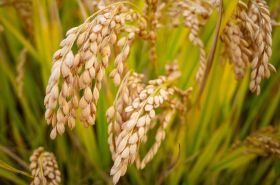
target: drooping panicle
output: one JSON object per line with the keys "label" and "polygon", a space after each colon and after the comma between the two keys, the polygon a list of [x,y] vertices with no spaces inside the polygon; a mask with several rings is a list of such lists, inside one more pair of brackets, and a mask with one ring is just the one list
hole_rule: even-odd
{"label": "drooping panicle", "polygon": [[[46,110],[45,115],[48,124],[52,124],[53,128],[50,135],[53,140],[57,135],[65,133],[65,127],[74,128],[76,119],[80,119],[84,126],[87,127],[95,123],[96,109],[99,97],[99,93],[102,87],[102,82],[111,57],[114,56],[112,50],[119,47],[119,49],[114,51],[115,57],[115,64],[116,68],[112,71],[110,76],[114,79],[115,84],[118,86],[123,76],[123,73],[126,69],[125,65],[129,55],[131,45],[137,36],[142,37],[146,34],[144,32],[146,25],[146,21],[141,14],[129,7],[119,3],[120,4],[113,4],[103,9],[96,15],[91,16],[82,24],[69,30],[66,34],[66,38],[61,41],[59,50],[54,54],[52,71],[49,80],[46,90],[45,103]],[[73,49],[75,44],[79,50],[75,53]],[[78,116],[77,112],[80,107],[81,111]]]}
{"label": "drooping panicle", "polygon": [[224,29],[221,37],[225,44],[224,54],[233,64],[235,68],[235,72],[237,79],[242,79],[244,75],[246,67],[249,66],[251,67],[251,73],[250,77],[251,79],[249,87],[252,92],[256,92],[257,95],[259,95],[261,90],[260,85],[262,79],[267,78],[271,75],[271,73],[276,71],[273,65],[268,62],[272,54],[272,22],[270,17],[270,13],[267,5],[264,0],[250,0],[247,5],[243,1],[239,1],[236,9],[233,16],[229,21]]}

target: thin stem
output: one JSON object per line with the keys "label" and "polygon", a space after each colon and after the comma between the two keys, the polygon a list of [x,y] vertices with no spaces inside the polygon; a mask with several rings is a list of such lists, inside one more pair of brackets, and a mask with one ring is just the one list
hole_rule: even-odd
{"label": "thin stem", "polygon": [[1,151],[6,154],[17,162],[19,163],[17,164],[19,164],[26,169],[29,170],[29,167],[27,163],[21,159],[7,148],[7,147],[0,145],[0,151]]}
{"label": "thin stem", "polygon": [[206,68],[201,85],[199,93],[199,100],[200,98],[201,97],[206,85],[207,79],[212,67],[216,50],[219,36],[220,29],[222,20],[223,8],[223,0],[220,0],[219,9],[219,14],[218,19],[215,30],[215,34],[214,39],[210,52],[208,59]]}
{"label": "thin stem", "polygon": [[158,181],[157,185],[159,185],[163,184],[164,179],[173,171],[176,165],[179,161],[181,154],[180,150],[181,151],[180,143],[178,146],[178,153],[176,159],[172,162],[171,163],[168,168],[167,170],[162,172]]}
{"label": "thin stem", "polygon": [[272,20],[272,23],[271,23],[273,27],[280,27],[280,22],[278,22],[274,20]]}
{"label": "thin stem", "polygon": [[0,168],[1,168],[10,172],[20,174],[30,178],[33,178],[32,175],[27,172],[19,170],[11,166],[0,159]]}

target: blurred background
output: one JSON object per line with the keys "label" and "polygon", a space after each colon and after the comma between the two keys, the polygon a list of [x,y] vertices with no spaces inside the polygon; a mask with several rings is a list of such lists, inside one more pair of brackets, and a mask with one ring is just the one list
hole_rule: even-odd
{"label": "blurred background", "polygon": [[[279,70],[268,79],[262,82],[262,91],[259,97],[249,91],[249,72],[242,81],[236,81],[232,66],[221,58],[223,44],[219,39],[213,65],[200,101],[196,101],[199,92],[195,77],[199,64],[199,50],[188,41],[188,29],[180,26],[175,28],[171,27],[172,18],[167,14],[163,14],[161,20],[164,25],[157,30],[157,48],[158,60],[155,71],[149,60],[149,44],[143,40],[136,41],[133,45],[128,64],[130,68],[138,72],[144,73],[147,79],[153,78],[164,73],[165,64],[177,58],[182,74],[177,85],[184,89],[191,87],[195,89],[188,106],[188,111],[185,115],[177,116],[173,123],[168,127],[166,138],[154,159],[148,164],[144,170],[137,170],[134,166],[130,167],[127,174],[121,178],[119,184],[151,185],[158,184],[182,184],[186,185],[205,184],[280,184],[280,136],[278,131],[280,120],[280,27],[273,27],[273,54],[270,62]],[[51,70],[53,53],[59,48],[59,43],[64,37],[67,30],[82,23],[89,16],[98,9],[98,2],[90,0],[0,0],[0,185],[14,184],[25,185],[30,184],[29,158],[33,150],[40,146],[55,154],[62,174],[62,184],[73,185],[84,185],[111,184],[111,178],[109,174],[112,162],[107,141],[107,123],[105,114],[106,110],[112,103],[117,90],[111,79],[106,78],[107,86],[102,89],[97,110],[97,121],[96,125],[87,129],[77,122],[76,128],[53,140],[49,138],[50,128],[44,118],[44,102],[45,90]],[[201,30],[201,36],[206,45],[207,52],[211,49],[218,14],[215,10],[206,26]],[[237,0],[224,0],[224,10],[221,29],[223,28],[237,4]],[[268,3],[274,20],[279,22],[280,4],[279,0],[270,0]],[[145,4],[144,0],[133,1],[138,9],[142,10]],[[273,141],[274,145],[267,144],[260,138],[269,138]],[[142,150],[146,151],[152,143],[148,143]],[[167,8],[171,3],[166,1]]]}

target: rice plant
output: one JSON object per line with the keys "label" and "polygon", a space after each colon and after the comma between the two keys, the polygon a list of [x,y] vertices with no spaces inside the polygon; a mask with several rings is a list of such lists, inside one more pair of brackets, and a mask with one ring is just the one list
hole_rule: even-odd
{"label": "rice plant", "polygon": [[279,53],[280,45],[280,2],[267,0],[120,0],[0,0],[0,7],[0,184],[38,185],[131,184],[139,185],[154,184],[188,185],[203,184],[247,184],[251,185],[268,184],[280,184],[280,133],[279,129],[280,93]]}

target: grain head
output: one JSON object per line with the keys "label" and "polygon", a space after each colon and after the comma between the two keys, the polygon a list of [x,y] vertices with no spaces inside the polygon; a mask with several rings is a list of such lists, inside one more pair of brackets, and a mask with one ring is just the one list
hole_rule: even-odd
{"label": "grain head", "polygon": [[31,183],[31,185],[56,185],[60,184],[61,180],[61,174],[58,168],[58,166],[54,154],[49,152],[45,151],[43,147],[40,147],[35,150],[30,158],[30,168],[32,175],[34,179]]}
{"label": "grain head", "polygon": [[232,19],[228,23],[223,32],[222,39],[225,43],[225,48],[224,53],[234,65],[237,79],[243,78],[246,66],[250,65],[251,69],[251,79],[249,88],[252,92],[256,92],[257,96],[260,92],[260,84],[263,78],[268,78],[271,74],[271,73],[276,71],[273,65],[268,62],[272,54],[272,37],[271,39],[272,31],[272,22],[270,17],[270,13],[267,5],[265,1],[261,0],[251,0],[247,5],[241,1],[239,2],[234,15]]}
{"label": "grain head", "polygon": [[[109,137],[108,141],[114,163],[110,173],[113,177],[113,183],[116,184],[119,180],[119,178],[125,174],[128,166],[135,163],[139,169],[143,169],[149,161],[151,161],[157,152],[161,144],[165,137],[165,130],[172,117],[174,116],[177,106],[173,103],[177,101],[172,101],[178,94],[172,84],[176,78],[173,78],[178,75],[178,73],[176,65],[170,65],[167,67],[169,70],[168,76],[161,76],[154,80],[150,80],[146,86],[143,81],[143,76],[135,73],[128,73],[126,77],[123,81],[113,105],[107,110],[107,119],[109,123],[108,131]],[[139,152],[140,145],[146,142],[148,135],[147,136],[148,131],[152,129],[159,120],[159,125],[158,127],[154,145],[150,149],[145,156],[141,159]],[[156,109],[160,109],[160,112],[156,113]]]}
{"label": "grain head", "polygon": [[[106,68],[108,67],[113,48],[118,48],[114,59],[115,67],[110,75],[113,79],[115,84],[118,85],[122,79],[126,61],[130,52],[131,45],[136,36],[142,37],[145,33],[146,22],[141,15],[125,5],[120,3],[116,3],[106,7],[87,19],[84,23],[77,27],[72,28],[67,32],[66,37],[60,44],[60,49],[54,54],[52,72],[47,86],[45,99],[46,113],[45,115],[47,122],[52,124],[53,128],[51,132],[51,138],[55,138],[59,134],[63,134],[67,125],[70,129],[75,127],[75,120],[79,118],[86,128],[95,123],[96,108]],[[72,50],[73,45],[78,46],[78,52],[74,54]],[[77,111],[80,107],[81,111],[79,117],[77,116]]]}
{"label": "grain head", "polygon": [[182,0],[178,0],[173,3],[170,12],[170,16],[172,17],[172,21],[175,25],[179,25],[180,23],[180,18],[183,17],[183,23],[185,27],[189,28],[189,39],[191,43],[195,46],[199,48],[200,54],[200,59],[199,57],[200,65],[198,71],[196,75],[197,82],[201,81],[201,80],[204,75],[206,67],[207,54],[206,53],[204,44],[202,40],[199,35],[201,28],[206,24],[208,19],[212,13],[219,3],[219,1],[213,1],[215,2],[207,1],[198,1]]}

